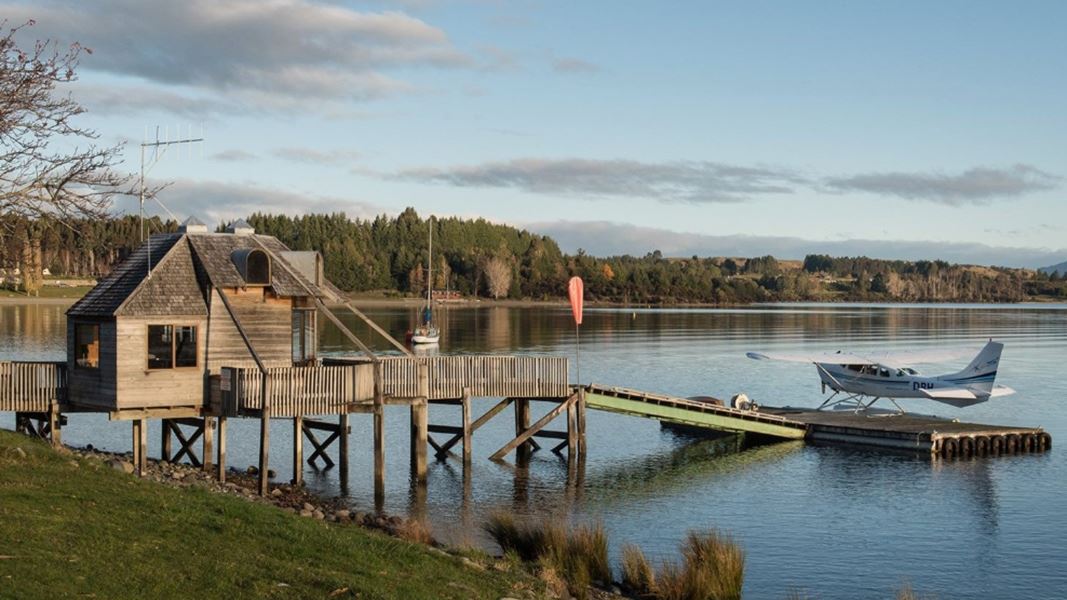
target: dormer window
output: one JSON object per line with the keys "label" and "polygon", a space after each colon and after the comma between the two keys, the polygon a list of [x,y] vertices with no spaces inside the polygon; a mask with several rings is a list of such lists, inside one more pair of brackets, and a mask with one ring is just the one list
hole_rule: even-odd
{"label": "dormer window", "polygon": [[246,285],[255,286],[267,286],[271,284],[271,263],[269,255],[261,249],[240,249],[232,252],[231,259]]}

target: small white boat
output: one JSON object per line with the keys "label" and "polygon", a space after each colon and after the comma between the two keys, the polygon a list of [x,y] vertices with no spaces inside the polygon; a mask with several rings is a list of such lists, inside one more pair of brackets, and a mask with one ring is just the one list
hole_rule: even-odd
{"label": "small white boat", "polygon": [[411,340],[413,344],[437,344],[440,340],[440,332],[437,327],[427,324],[414,329],[411,335]]}
{"label": "small white boat", "polygon": [[426,305],[423,311],[423,323],[413,329],[410,334],[410,340],[414,345],[437,344],[440,340],[440,329],[433,323],[432,300],[432,240],[433,218],[429,219],[429,252],[427,268],[427,290]]}

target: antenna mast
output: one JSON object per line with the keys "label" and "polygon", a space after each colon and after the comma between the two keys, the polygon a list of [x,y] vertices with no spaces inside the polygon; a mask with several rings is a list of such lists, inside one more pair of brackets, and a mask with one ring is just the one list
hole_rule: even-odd
{"label": "antenna mast", "polygon": [[[191,137],[191,125],[189,137],[181,138],[181,126],[177,127],[179,139],[169,140],[169,127],[165,131],[163,141],[159,137],[159,127],[157,126],[155,132],[155,141],[150,142],[146,141],[140,144],[139,208],[139,220],[140,242],[150,244],[150,236],[146,235],[144,214],[145,192],[145,174],[164,157],[168,147],[203,142],[203,128],[201,124],[201,136],[196,138]],[[149,244],[147,255],[147,277],[151,279],[151,249]],[[153,157],[146,167],[145,152],[148,147],[153,150]],[[173,217],[174,216],[159,199],[155,198],[158,203]],[[143,139],[148,138],[146,133]]]}

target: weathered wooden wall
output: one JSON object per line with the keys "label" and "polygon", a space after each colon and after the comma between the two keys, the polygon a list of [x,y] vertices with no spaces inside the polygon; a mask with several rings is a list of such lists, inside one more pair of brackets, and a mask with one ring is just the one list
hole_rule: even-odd
{"label": "weathered wooden wall", "polygon": [[[67,319],[67,356],[68,402],[76,407],[114,409],[116,405],[116,326],[114,320],[93,321],[85,319],[81,320]],[[99,367],[95,369],[80,368],[75,365],[74,336],[74,327],[76,323],[96,323],[100,325],[99,355]]]}
{"label": "weathered wooden wall", "polygon": [[211,374],[217,374],[222,366],[241,366],[252,363],[253,359],[219,295],[225,293],[249,339],[263,362],[273,365],[292,365],[292,300],[287,298],[277,298],[260,288],[250,288],[246,290],[234,289],[212,291],[208,332],[208,353],[206,365]]}
{"label": "weathered wooden wall", "polygon": [[[207,321],[203,316],[175,316],[162,317],[120,317],[116,318],[117,378],[117,400],[113,409],[121,410],[149,408],[202,406],[205,401],[206,382],[204,364]],[[149,325],[196,325],[198,338],[197,349],[197,366],[148,370],[147,365],[147,332]]]}

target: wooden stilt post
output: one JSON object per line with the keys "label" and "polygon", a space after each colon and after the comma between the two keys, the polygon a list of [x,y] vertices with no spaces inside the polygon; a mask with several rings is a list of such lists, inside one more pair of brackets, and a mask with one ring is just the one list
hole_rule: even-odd
{"label": "wooden stilt post", "polygon": [[169,419],[161,419],[161,451],[160,458],[161,462],[170,462],[172,457],[171,425]]}
{"label": "wooden stilt post", "polygon": [[202,459],[202,470],[209,473],[213,470],[214,452],[214,447],[215,419],[211,416],[204,416],[203,422]]}
{"label": "wooden stilt post", "polygon": [[53,403],[49,412],[49,419],[50,439],[52,446],[57,448],[62,446],[62,438],[61,434],[62,422],[62,417],[60,413],[58,404]]}
{"label": "wooden stilt post", "polygon": [[471,404],[471,394],[470,389],[465,388],[463,392],[462,403],[462,424],[463,446],[463,460],[465,469],[470,465],[472,454]]}
{"label": "wooden stilt post", "polygon": [[428,401],[423,398],[411,404],[411,462],[416,481],[424,483],[427,478],[428,415]]}
{"label": "wooden stilt post", "polygon": [[136,420],[139,424],[137,431],[138,438],[137,471],[139,476],[144,477],[147,473],[147,449],[148,443],[147,439],[148,431],[148,421],[145,419]]}
{"label": "wooden stilt post", "polygon": [[580,388],[577,409],[578,441],[578,450],[580,454],[584,456],[587,450],[586,441],[586,407],[585,392],[584,388]]}
{"label": "wooden stilt post", "polygon": [[221,415],[218,419],[218,434],[217,457],[216,465],[217,471],[217,480],[221,482],[226,482],[226,433],[227,417]]}
{"label": "wooden stilt post", "polygon": [[[514,399],[515,413],[515,435],[517,436],[527,429],[530,424],[530,400],[525,398]],[[529,458],[532,448],[528,443],[523,443],[517,450],[517,460],[525,460]]]}
{"label": "wooden stilt post", "polygon": [[384,407],[380,404],[375,407],[373,415],[374,459],[374,491],[376,508],[384,504],[385,472],[385,452],[384,429]]}
{"label": "wooden stilt post", "polygon": [[302,474],[303,470],[303,416],[295,416],[293,419],[293,444],[292,467],[292,484],[298,486],[302,484],[303,480]]}
{"label": "wooden stilt post", "polygon": [[260,420],[259,471],[258,490],[259,494],[264,496],[269,493],[269,442],[270,426],[269,407],[264,406],[261,411]]}
{"label": "wooden stilt post", "polygon": [[568,461],[573,462],[576,457],[578,442],[578,431],[577,408],[578,400],[568,403],[567,410],[567,433]]}
{"label": "wooden stilt post", "polygon": [[340,471],[340,478],[342,487],[347,489],[347,485],[349,466],[349,416],[347,412],[344,412],[339,415],[339,432],[338,460]]}
{"label": "wooden stilt post", "polygon": [[135,473],[139,474],[140,456],[140,431],[142,424],[141,420],[131,420],[131,431],[132,435],[131,439],[132,455],[132,460]]}

